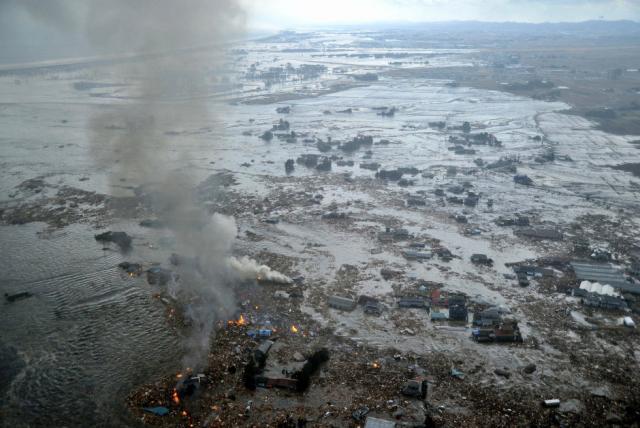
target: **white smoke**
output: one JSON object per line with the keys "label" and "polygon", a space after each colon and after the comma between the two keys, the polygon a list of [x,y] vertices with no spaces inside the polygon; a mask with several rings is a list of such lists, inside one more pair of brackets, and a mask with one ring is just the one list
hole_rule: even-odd
{"label": "white smoke", "polygon": [[271,269],[269,266],[260,264],[254,260],[245,256],[240,258],[232,257],[228,259],[229,266],[233,268],[242,279],[255,279],[263,281],[267,281],[284,284],[290,284],[293,282],[291,278],[277,271]]}

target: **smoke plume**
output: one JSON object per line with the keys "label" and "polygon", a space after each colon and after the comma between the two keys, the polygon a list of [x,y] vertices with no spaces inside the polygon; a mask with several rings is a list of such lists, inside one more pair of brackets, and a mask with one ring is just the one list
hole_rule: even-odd
{"label": "smoke plume", "polygon": [[277,271],[273,270],[268,266],[259,264],[254,260],[245,256],[239,259],[232,256],[229,260],[229,265],[244,279],[257,279],[261,281],[267,281],[285,284],[291,284],[292,280],[287,276]]}
{"label": "smoke plume", "polygon": [[193,194],[197,179],[187,170],[176,170],[175,165],[181,165],[198,154],[191,153],[187,139],[169,140],[166,130],[189,129],[195,123],[215,126],[217,118],[209,110],[211,89],[221,76],[215,75],[223,63],[225,42],[242,34],[245,16],[237,0],[46,0],[20,0],[20,4],[37,19],[53,27],[81,31],[98,55],[129,54],[130,60],[114,62],[109,69],[115,79],[127,85],[117,99],[107,99],[90,118],[88,135],[91,142],[91,152],[99,170],[108,171],[113,191],[122,186],[122,178],[129,184],[148,186],[154,189],[152,197],[147,198],[153,211],[174,234],[178,253],[200,260],[200,269],[182,268],[178,295],[187,302],[187,314],[192,320],[191,332],[186,339],[186,366],[196,367],[206,361],[210,337],[216,320],[231,316],[234,311],[234,298],[230,284],[236,274],[227,261],[237,232],[234,219],[217,214],[211,215],[197,203]]}

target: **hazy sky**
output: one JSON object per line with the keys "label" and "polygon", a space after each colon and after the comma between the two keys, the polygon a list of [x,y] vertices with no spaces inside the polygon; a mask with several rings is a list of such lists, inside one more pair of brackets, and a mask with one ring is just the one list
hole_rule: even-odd
{"label": "hazy sky", "polygon": [[595,19],[617,20],[621,19],[640,20],[640,0],[243,0],[248,6],[251,26],[266,28],[294,27],[299,26],[387,21],[439,21],[462,20],[539,22],[552,21],[581,21]]}
{"label": "hazy sky", "polygon": [[[244,8],[249,30],[302,29],[306,27],[340,24],[389,23],[443,21],[502,21],[535,22],[582,21],[595,19],[640,21],[640,0],[207,0],[214,9],[221,4],[239,2]],[[24,62],[55,58],[86,56],[96,53],[92,44],[86,40],[86,11],[89,4],[97,5],[109,15],[121,14],[125,17],[134,16],[133,11],[141,4],[140,0],[133,0],[116,3],[109,0],[6,0],[0,0],[0,63]],[[188,8],[192,0],[175,0],[176,4]]]}

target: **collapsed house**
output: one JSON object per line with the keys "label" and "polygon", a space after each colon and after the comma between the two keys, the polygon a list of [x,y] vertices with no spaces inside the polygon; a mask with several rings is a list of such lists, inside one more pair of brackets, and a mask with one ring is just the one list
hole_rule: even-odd
{"label": "collapsed house", "polygon": [[428,381],[424,378],[419,378],[415,379],[412,379],[406,382],[403,386],[401,393],[406,396],[411,397],[422,399],[426,399],[428,391]]}
{"label": "collapsed house", "polygon": [[378,178],[382,180],[397,181],[401,179],[403,174],[403,172],[399,170],[381,170],[376,173],[376,178]]}
{"label": "collapsed house", "polygon": [[430,305],[428,301],[424,297],[418,296],[401,296],[398,301],[398,306],[401,308],[415,308],[429,310]]}
{"label": "collapsed house", "polygon": [[516,184],[519,184],[529,186],[533,185],[533,180],[526,175],[515,175],[513,179]]}
{"label": "collapsed house", "polygon": [[382,315],[383,307],[381,303],[377,301],[369,300],[364,305],[363,310],[365,314],[371,315],[378,316]]}
{"label": "collapsed house", "polygon": [[402,252],[402,253],[405,258],[411,260],[424,260],[432,258],[432,253],[430,252],[423,252],[412,250],[406,250]]}
{"label": "collapsed house", "polygon": [[580,298],[581,303],[586,306],[603,309],[618,310],[624,310],[628,308],[626,301],[622,298],[618,296],[613,296],[588,292],[585,290],[577,288],[573,290],[572,295]]}
{"label": "collapsed house", "polygon": [[497,307],[493,307],[479,312],[475,312],[473,318],[472,325],[476,327],[485,327],[497,325],[501,322],[502,318],[502,312]]}
{"label": "collapsed house", "polygon": [[397,240],[405,240],[410,238],[410,235],[407,229],[391,229],[390,227],[386,227],[384,232],[379,232],[378,237],[379,241],[384,242],[391,242]]}
{"label": "collapsed house", "polygon": [[167,283],[176,279],[174,273],[167,269],[157,266],[155,266],[148,269],[146,273],[147,275],[147,282],[151,285],[159,285],[163,286],[167,284]]}
{"label": "collapsed house", "polygon": [[554,273],[552,269],[547,269],[532,265],[518,265],[513,267],[513,269],[516,274],[522,274],[533,277],[537,278],[548,277],[553,277]]}
{"label": "collapsed house", "polygon": [[563,236],[562,232],[552,228],[525,228],[514,231],[514,233],[518,236],[537,239],[562,240]]}
{"label": "collapsed house", "polygon": [[484,254],[479,254],[477,253],[472,255],[470,259],[473,264],[480,265],[492,266],[493,264],[493,260],[486,255]]}
{"label": "collapsed house", "polygon": [[409,196],[407,199],[407,206],[424,206],[426,205],[426,201],[424,197],[418,196]]}
{"label": "collapsed house", "polygon": [[528,217],[517,214],[513,217],[508,217],[502,216],[498,217],[495,221],[496,225],[501,226],[529,226],[530,222]]}
{"label": "collapsed house", "polygon": [[335,309],[343,310],[348,311],[352,311],[356,306],[356,301],[352,299],[344,297],[338,296],[330,296],[327,302],[329,306]]}
{"label": "collapsed house", "polygon": [[466,304],[466,300],[464,296],[458,295],[450,295],[448,299],[449,313],[449,319],[456,321],[467,321],[468,317],[468,310]]}
{"label": "collapsed house", "polygon": [[523,340],[517,321],[510,319],[505,319],[489,326],[476,328],[472,330],[472,338],[478,342],[522,342]]}

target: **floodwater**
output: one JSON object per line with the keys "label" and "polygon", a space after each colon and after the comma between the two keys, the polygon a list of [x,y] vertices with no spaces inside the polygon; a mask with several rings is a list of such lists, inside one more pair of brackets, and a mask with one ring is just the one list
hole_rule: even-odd
{"label": "floodwater", "polygon": [[[3,327],[0,337],[3,371],[11,367],[21,367],[2,398],[1,419],[4,426],[113,426],[131,424],[124,401],[133,386],[175,369],[180,357],[180,343],[167,327],[163,306],[152,294],[142,278],[128,278],[117,268],[117,264],[126,258],[117,251],[104,250],[102,245],[93,240],[94,229],[77,224],[42,237],[38,235],[46,228],[43,224],[36,224],[0,227],[0,264],[2,268],[2,291],[12,293],[26,291],[35,294],[31,298],[1,305],[0,322]],[[10,346],[18,352],[8,360]]]}
{"label": "floodwater", "polygon": [[[355,161],[355,167],[334,167],[330,175],[349,173],[356,177],[372,177],[374,172],[357,167],[360,161],[381,163],[386,170],[406,165],[435,172],[432,180],[416,176],[411,192],[424,190],[429,207],[437,205],[432,189],[468,181],[468,176],[447,177],[446,166],[473,167],[476,156],[490,162],[506,155],[535,156],[542,148],[529,137],[545,134],[559,154],[570,155],[573,160],[540,166],[529,162],[520,169],[534,179],[536,186],[518,189],[509,175],[483,174],[473,177],[476,188],[496,199],[492,212],[479,207],[466,213],[471,222],[487,229],[498,215],[530,210],[545,220],[569,221],[588,208],[593,212],[608,211],[585,200],[586,195],[624,209],[638,209],[637,187],[631,186],[629,174],[606,167],[625,158],[633,149],[626,138],[595,131],[589,121],[557,113],[569,106],[523,98],[499,92],[449,87],[441,80],[383,78],[369,85],[315,97],[265,105],[229,105],[222,109],[212,100],[211,109],[216,119],[195,116],[179,130],[160,129],[180,133],[167,138],[170,168],[190,170],[198,181],[217,171],[231,170],[237,177],[236,191],[263,195],[278,188],[269,178],[284,176],[284,161],[304,153],[318,153],[315,144],[304,143],[304,138],[319,137],[345,141],[361,133],[392,141],[388,146],[373,145],[371,158],[363,161],[361,152],[340,155]],[[51,232],[42,224],[0,226],[0,292],[32,292],[34,297],[0,307],[0,358],[0,419],[4,426],[131,426],[124,400],[134,385],[150,381],[180,367],[181,341],[167,325],[164,309],[143,278],[127,278],[116,268],[120,261],[165,262],[171,248],[161,248],[162,236],[129,223],[103,226],[132,233],[135,247],[130,256],[104,248],[92,238],[97,231],[89,225],[75,225]],[[0,129],[0,202],[5,205],[19,204],[24,196],[15,194],[15,185],[40,175],[52,186],[64,185],[118,195],[131,195],[136,182],[113,165],[95,163],[96,154],[108,149],[91,143],[87,125],[94,115],[126,105],[126,89],[119,87],[86,92],[73,89],[73,81],[92,79],[120,83],[109,73],[97,69],[19,77],[0,77]],[[465,258],[453,262],[450,275],[431,270],[433,262],[412,266],[394,252],[373,256],[432,280],[455,280],[452,289],[474,293],[501,305],[505,298],[464,275],[469,270],[489,282],[490,278],[466,261],[473,251],[490,253],[503,274],[505,262],[536,256],[535,249],[524,246],[518,252],[504,247],[515,238],[506,235],[502,246],[483,237],[461,237],[449,223],[414,210],[401,211],[384,205],[387,198],[400,197],[409,191],[392,186],[383,194],[361,190],[342,191],[335,185],[327,185],[320,210],[335,201],[342,207],[347,200],[360,199],[364,208],[352,207],[362,223],[380,224],[379,218],[396,217],[415,232],[430,235]],[[288,216],[300,221],[262,227],[248,214],[239,220],[240,229],[260,227],[267,241],[249,246],[300,256],[302,272],[330,279],[343,262],[364,266],[377,243],[370,239],[347,235],[328,226],[310,226],[307,210],[294,207]],[[470,121],[475,129],[493,133],[504,142],[505,149],[480,146],[477,155],[458,156],[447,150],[446,134],[428,127],[428,122],[442,120],[455,125]],[[275,139],[268,144],[257,137],[277,122],[276,106],[290,105],[293,112],[285,117],[297,133],[306,135],[293,144]],[[395,334],[360,317],[344,327],[360,326],[364,341],[389,344]],[[315,58],[315,62],[375,70],[382,62]],[[438,58],[428,57],[432,66],[458,64],[454,51],[446,51]],[[373,294],[389,293],[389,283],[361,284],[359,290]],[[292,177],[323,177],[322,173],[297,165]],[[394,118],[378,117],[373,107],[398,107]],[[406,348],[424,350],[423,336],[401,341]],[[271,59],[266,51],[253,51],[251,60]],[[461,207],[440,207],[443,215],[460,213]],[[310,240],[324,244],[316,251],[305,247]],[[564,209],[565,218],[557,219],[557,209]],[[293,59],[281,54],[280,63]],[[351,107],[352,114],[337,113]]]}

